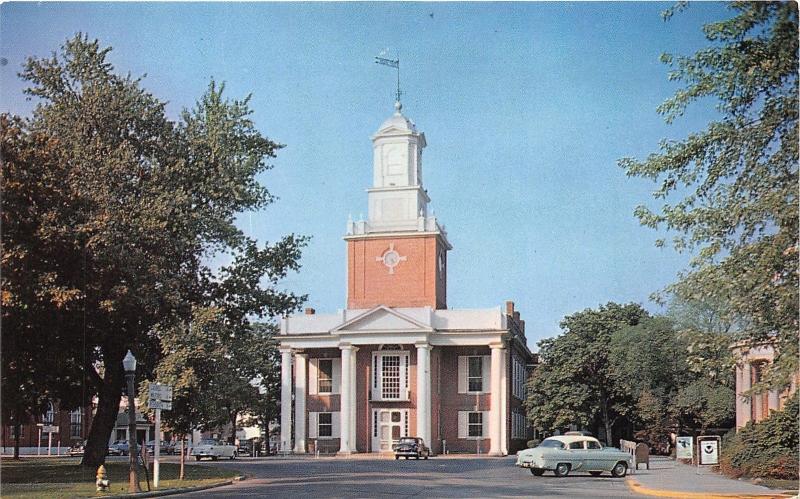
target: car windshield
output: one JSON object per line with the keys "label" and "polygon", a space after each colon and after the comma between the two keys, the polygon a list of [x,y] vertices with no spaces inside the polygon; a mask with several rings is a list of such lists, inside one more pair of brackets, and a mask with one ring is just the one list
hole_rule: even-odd
{"label": "car windshield", "polygon": [[199,445],[217,445],[217,441],[212,439],[202,439]]}
{"label": "car windshield", "polygon": [[546,439],[538,446],[548,448],[556,448],[560,449],[564,447],[564,445],[561,441],[553,439]]}
{"label": "car windshield", "polygon": [[404,443],[416,443],[416,439],[414,438],[408,437],[404,437],[400,439],[399,442]]}

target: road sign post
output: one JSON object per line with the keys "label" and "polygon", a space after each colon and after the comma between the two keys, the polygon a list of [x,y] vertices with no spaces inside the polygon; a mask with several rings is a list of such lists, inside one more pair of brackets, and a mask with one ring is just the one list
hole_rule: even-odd
{"label": "road sign post", "polygon": [[155,410],[155,423],[156,433],[154,441],[153,483],[155,488],[158,488],[160,476],[160,457],[161,435],[161,410],[171,410],[172,406],[172,387],[168,385],[158,384],[152,383],[149,388],[148,407]]}

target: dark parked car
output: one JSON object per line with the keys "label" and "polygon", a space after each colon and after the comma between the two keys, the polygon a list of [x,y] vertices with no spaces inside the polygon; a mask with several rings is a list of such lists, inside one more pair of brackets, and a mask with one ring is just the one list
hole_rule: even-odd
{"label": "dark parked car", "polygon": [[402,437],[394,447],[396,461],[401,457],[408,459],[412,457],[418,459],[422,458],[427,459],[430,457],[430,449],[425,444],[422,438],[416,437]]}
{"label": "dark parked car", "polygon": [[117,440],[109,446],[109,454],[111,454],[113,449],[113,455],[121,455],[126,456],[129,452],[129,444],[127,440]]}

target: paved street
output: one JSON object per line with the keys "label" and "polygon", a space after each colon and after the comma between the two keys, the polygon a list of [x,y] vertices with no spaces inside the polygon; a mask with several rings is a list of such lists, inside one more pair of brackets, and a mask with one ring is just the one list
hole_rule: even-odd
{"label": "paved street", "polygon": [[558,479],[549,473],[541,477],[534,477],[527,471],[514,466],[514,457],[491,458],[436,457],[427,461],[378,459],[341,459],[323,458],[319,459],[273,458],[262,460],[241,459],[234,462],[218,462],[212,465],[232,467],[246,474],[248,479],[230,486],[179,496],[184,497],[211,497],[216,498],[261,497],[490,497],[639,497],[629,491],[624,479],[613,479],[609,476],[592,477],[587,474],[577,474]]}

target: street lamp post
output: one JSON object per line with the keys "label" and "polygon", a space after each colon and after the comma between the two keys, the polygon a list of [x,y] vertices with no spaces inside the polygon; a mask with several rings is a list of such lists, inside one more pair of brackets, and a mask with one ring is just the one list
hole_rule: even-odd
{"label": "street lamp post", "polygon": [[135,396],[135,382],[136,360],[129,349],[123,361],[123,365],[127,384],[128,400],[129,440],[129,493],[135,493],[140,491],[137,474],[137,462]]}

